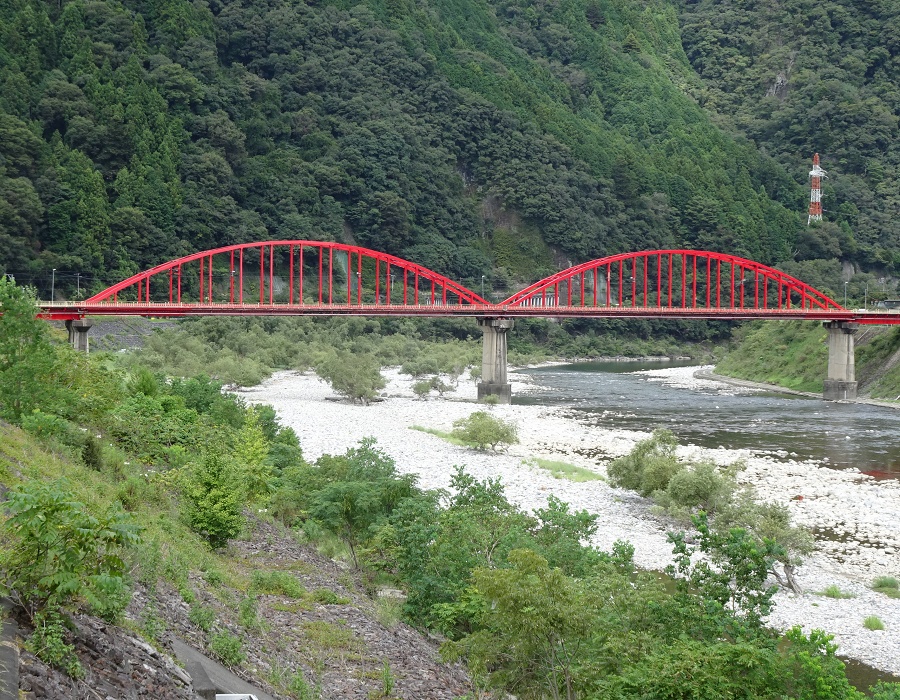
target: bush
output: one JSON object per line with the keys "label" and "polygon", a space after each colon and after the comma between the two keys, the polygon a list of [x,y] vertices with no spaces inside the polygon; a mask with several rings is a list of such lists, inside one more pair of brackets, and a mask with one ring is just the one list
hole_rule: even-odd
{"label": "bush", "polygon": [[413,392],[417,398],[426,398],[432,389],[432,383],[428,380],[423,380],[415,383],[412,388]]}
{"label": "bush", "polygon": [[350,601],[348,598],[339,596],[330,589],[318,588],[312,594],[312,599],[317,602],[324,605],[347,605]]}
{"label": "bush", "polygon": [[37,613],[34,618],[34,630],[31,637],[25,644],[26,648],[47,664],[63,671],[72,678],[80,679],[84,677],[85,673],[83,668],[75,653],[74,647],[65,641],[66,629],[61,615],[56,611],[49,610]]}
{"label": "bush", "polygon": [[22,606],[31,617],[44,608],[53,609],[83,600],[96,612],[108,619],[114,619],[128,603],[124,578],[126,567],[122,557],[122,549],[140,542],[138,527],[132,522],[131,517],[116,506],[109,508],[99,517],[89,514],[65,487],[65,482],[27,484],[20,491],[11,492],[6,507],[11,516],[3,525],[5,566],[0,575],[0,588]]}
{"label": "bush", "polygon": [[900,589],[900,583],[896,578],[889,576],[883,576],[875,579],[872,587],[877,590],[882,589],[891,589],[896,590]]}
{"label": "bush", "polygon": [[716,466],[709,462],[701,462],[691,467],[676,471],[670,478],[664,493],[656,501],[668,508],[676,507],[690,510],[699,509],[709,513],[715,513],[732,499],[735,487],[733,480],[722,474]]}
{"label": "bush", "polygon": [[85,466],[97,471],[103,470],[104,462],[102,448],[98,440],[92,435],[87,435],[82,450],[81,456]]}
{"label": "bush", "polygon": [[246,660],[246,655],[242,649],[242,643],[240,638],[225,631],[211,637],[209,646],[211,652],[217,656],[225,665],[232,667],[238,666]]}
{"label": "bush", "polygon": [[675,455],[676,442],[674,434],[667,430],[656,430],[650,438],[639,442],[629,454],[612,461],[606,468],[612,486],[636,491],[646,497],[657,491],[665,491],[673,476],[685,467]]}
{"label": "bush", "polygon": [[36,409],[31,413],[22,417],[22,428],[32,436],[47,442],[53,441],[63,445],[74,447],[82,447],[85,443],[85,432],[73,423],[63,418]]}
{"label": "bush", "polygon": [[509,445],[519,443],[515,424],[494,417],[483,411],[478,411],[465,418],[461,418],[453,423],[454,428],[451,435],[467,444],[483,450],[489,447],[496,450],[499,445]]}
{"label": "bush", "polygon": [[820,595],[835,599],[847,599],[854,598],[855,594],[843,592],[837,585],[831,584],[818,594]]}
{"label": "bush", "polygon": [[188,617],[189,621],[207,633],[211,629],[216,617],[215,611],[211,608],[200,605],[195,605],[190,608]]}

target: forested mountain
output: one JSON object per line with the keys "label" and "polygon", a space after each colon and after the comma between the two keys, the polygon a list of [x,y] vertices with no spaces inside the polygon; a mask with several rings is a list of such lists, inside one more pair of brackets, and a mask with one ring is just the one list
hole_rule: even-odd
{"label": "forested mountain", "polygon": [[[0,10],[0,269],[47,289],[50,268],[79,274],[90,288],[188,252],[230,243],[273,238],[310,238],[353,242],[398,254],[464,281],[486,274],[500,287],[606,253],[680,244],[735,252],[769,263],[855,254],[866,246],[872,259],[890,258],[889,209],[877,223],[856,194],[872,196],[877,178],[870,157],[839,136],[855,179],[834,178],[830,186],[848,191],[844,227],[807,233],[805,223],[805,173],[812,150],[825,151],[827,169],[835,156],[814,136],[821,120],[773,151],[781,164],[743,137],[732,135],[699,104],[727,113],[775,102],[784,110],[801,108],[779,95],[767,101],[748,88],[716,104],[711,95],[724,95],[748,76],[728,76],[726,40],[703,38],[723,21],[712,1],[684,9],[687,44],[699,79],[682,47],[677,8],[668,0],[559,0],[543,2],[520,0],[334,0],[307,4],[288,0],[71,0],[4,0]],[[895,129],[897,100],[867,96],[870,83],[891,87],[892,42],[864,54],[879,80],[841,86],[859,93],[848,111],[876,115],[888,131],[860,127],[875,149]],[[893,160],[879,158],[882,187],[890,187]],[[702,43],[718,71],[697,63]],[[743,23],[762,9],[733,10]],[[762,138],[734,113],[735,127]],[[717,30],[726,38],[744,31],[732,26]],[[864,71],[845,54],[850,70]],[[797,128],[787,111],[780,121]]]}
{"label": "forested mountain", "polygon": [[802,235],[798,241],[798,256],[809,258],[843,257],[870,266],[896,262],[900,248],[900,191],[897,184],[900,155],[897,120],[900,113],[900,4],[891,0],[787,0],[777,2],[718,0],[682,1],[682,38],[690,62],[705,84],[697,98],[706,109],[721,115],[794,173],[807,169],[810,152],[821,151],[824,168],[830,172],[823,191],[827,223],[812,235]]}

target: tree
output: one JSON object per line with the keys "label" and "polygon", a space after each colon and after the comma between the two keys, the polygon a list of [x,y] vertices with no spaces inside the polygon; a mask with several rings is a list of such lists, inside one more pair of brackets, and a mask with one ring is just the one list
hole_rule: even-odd
{"label": "tree", "polygon": [[[760,542],[771,540],[779,545],[780,549],[771,563],[771,572],[780,585],[790,589],[799,595],[802,591],[795,577],[796,567],[814,550],[815,541],[810,532],[803,528],[791,525],[790,513],[786,505],[773,503],[758,503],[754,499],[752,490],[744,490],[739,496],[719,512],[713,522],[713,527],[721,533],[733,527],[743,527]],[[778,570],[776,564],[781,564],[782,572]]]}
{"label": "tree", "polygon": [[559,569],[550,568],[546,559],[527,549],[515,549],[508,554],[510,568],[496,569],[477,568],[472,575],[475,588],[486,603],[481,621],[483,628],[459,641],[445,643],[441,653],[450,660],[466,658],[471,672],[489,688],[508,690],[524,696],[576,699],[576,666],[582,648],[591,637],[596,622],[589,592],[575,579],[569,578]]}
{"label": "tree", "polygon": [[246,497],[242,470],[230,459],[217,452],[208,451],[189,467],[182,484],[182,493],[186,502],[187,517],[190,527],[207,540],[214,549],[224,546],[228,540],[240,533],[244,523],[242,507]]}
{"label": "tree", "polygon": [[378,390],[384,388],[386,382],[381,374],[380,363],[374,355],[339,352],[318,366],[316,370],[320,377],[329,382],[335,391],[354,401],[358,401],[365,405],[375,398]]}
{"label": "tree", "polygon": [[0,278],[0,366],[0,417],[18,422],[22,415],[47,402],[57,390],[53,377],[58,362],[56,352],[50,344],[46,322],[36,318],[37,309],[34,289],[18,287],[11,278],[4,276]]}
{"label": "tree", "polygon": [[499,445],[518,444],[517,428],[514,424],[492,416],[485,411],[477,411],[466,417],[454,421],[452,436],[480,450],[486,449],[489,445],[495,451]]}
{"label": "tree", "polygon": [[[674,544],[675,564],[667,570],[679,576],[678,586],[683,595],[690,587],[707,607],[714,625],[723,624],[730,634],[737,636],[758,634],[762,629],[763,619],[771,610],[773,597],[778,587],[765,585],[773,562],[783,555],[783,548],[771,539],[757,539],[738,526],[725,531],[711,531],[706,514],[701,512],[693,521],[698,533],[698,544],[688,544],[684,533],[669,533],[669,539]],[[703,553],[704,559],[697,559],[695,555]]]}
{"label": "tree", "polygon": [[330,483],[314,495],[310,514],[317,520],[340,536],[348,545],[354,565],[358,568],[357,548],[364,535],[379,519],[383,514],[383,509],[379,494],[373,491],[368,483],[360,481]]}
{"label": "tree", "polygon": [[246,412],[244,424],[237,436],[234,454],[234,458],[244,471],[247,494],[251,499],[268,495],[272,487],[273,469],[268,460],[269,454],[269,444],[261,427],[257,411],[249,408]]}

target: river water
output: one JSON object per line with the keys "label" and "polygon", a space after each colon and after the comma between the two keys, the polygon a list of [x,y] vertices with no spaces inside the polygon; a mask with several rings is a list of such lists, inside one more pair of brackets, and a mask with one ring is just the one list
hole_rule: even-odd
{"label": "river water", "polygon": [[652,427],[667,428],[677,435],[680,442],[711,448],[748,449],[758,453],[773,453],[797,459],[815,459],[837,469],[853,467],[876,476],[900,477],[900,411],[871,405],[827,402],[818,399],[768,392],[757,392],[700,382],[692,388],[673,385],[640,371],[691,365],[683,362],[587,362],[523,370],[535,380],[531,393],[514,397],[513,403],[564,406],[597,415],[606,427],[646,431]]}
{"label": "river water", "polygon": [[[862,404],[836,403],[792,395],[719,386],[706,382],[692,382],[690,387],[662,380],[646,370],[692,366],[690,362],[585,362],[520,370],[534,381],[529,393],[513,397],[513,403],[561,406],[596,415],[605,427],[645,431],[653,427],[669,428],[682,442],[711,448],[744,449],[798,459],[814,459],[836,469],[854,468],[886,478],[900,478],[900,411]],[[847,676],[862,691],[880,680],[900,682],[900,678],[856,661],[847,661]]]}

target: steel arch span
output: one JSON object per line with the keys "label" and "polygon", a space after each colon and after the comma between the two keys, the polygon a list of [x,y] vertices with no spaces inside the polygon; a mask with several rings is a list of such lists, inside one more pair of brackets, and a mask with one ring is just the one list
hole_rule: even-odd
{"label": "steel arch span", "polygon": [[753,319],[768,318],[849,321],[878,324],[900,324],[900,314],[846,309],[815,288],[781,271],[739,256],[699,250],[652,250],[614,255],[576,265],[532,284],[499,303],[491,302],[459,283],[411,261],[363,247],[324,241],[280,240],[234,245],[195,253],[136,274],[81,302],[40,302],[42,318],[79,319],[89,315],[136,315],[166,317],[225,315],[304,315],[537,317]]}
{"label": "steel arch span", "polygon": [[412,262],[384,253],[361,247],[331,242],[300,240],[279,240],[234,245],[191,254],[132,276],[73,306],[101,313],[104,308],[163,316],[251,311],[275,314],[286,311],[321,312],[381,307],[401,314],[404,308],[445,308],[489,305],[479,295],[450,279]]}
{"label": "steel arch span", "polygon": [[576,265],[537,282],[514,294],[498,305],[507,308],[617,309],[625,315],[629,309],[662,316],[678,315],[679,311],[715,316],[733,314],[802,311],[826,312],[846,310],[831,298],[807,284],[781,271],[754,261],[728,254],[694,250],[675,249],[634,252],[609,256]]}

